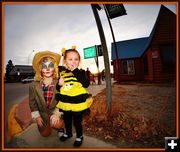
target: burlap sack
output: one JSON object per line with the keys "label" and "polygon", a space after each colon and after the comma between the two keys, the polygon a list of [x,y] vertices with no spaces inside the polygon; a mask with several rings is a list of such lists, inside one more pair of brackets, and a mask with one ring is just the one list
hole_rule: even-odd
{"label": "burlap sack", "polygon": [[29,98],[25,98],[24,100],[19,103],[16,109],[15,114],[15,118],[16,120],[22,128],[23,130],[27,128],[31,123],[33,123],[32,117],[31,115],[31,111],[29,105]]}

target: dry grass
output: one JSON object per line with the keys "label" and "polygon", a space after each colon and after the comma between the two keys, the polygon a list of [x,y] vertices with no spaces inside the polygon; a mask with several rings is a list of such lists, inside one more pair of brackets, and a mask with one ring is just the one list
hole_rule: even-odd
{"label": "dry grass", "polygon": [[[164,137],[175,136],[175,102],[173,96],[175,96],[174,92],[175,88],[174,86],[154,85],[137,85],[120,85],[114,84],[112,90],[113,91],[112,98],[111,111],[107,112],[105,92],[105,90],[95,96],[93,105],[91,107],[91,111],[90,115],[85,117],[84,122],[84,130],[86,134],[99,138],[106,141],[111,142],[119,147],[160,147],[164,148]],[[171,121],[171,125],[169,125],[169,121]]]}

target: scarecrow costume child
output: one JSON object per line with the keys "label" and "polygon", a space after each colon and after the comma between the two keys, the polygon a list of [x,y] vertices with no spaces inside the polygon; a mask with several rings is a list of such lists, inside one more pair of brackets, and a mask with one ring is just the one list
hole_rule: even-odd
{"label": "scarecrow costume child", "polygon": [[89,85],[90,83],[85,71],[85,70],[80,69],[78,68],[80,61],[80,56],[78,52],[75,48],[71,48],[73,49],[65,50],[63,51],[64,61],[64,67],[60,72],[60,78],[58,83],[57,84],[56,88],[58,92],[57,94],[56,92],[56,100],[59,101],[56,107],[62,111],[63,113],[63,117],[65,125],[65,129],[66,131],[60,138],[61,141],[65,141],[71,137],[73,136],[72,131],[72,122],[73,122],[76,132],[76,138],[74,144],[75,148],[81,146],[83,139],[83,132],[82,121],[84,112],[90,107],[93,101],[92,96],[88,93],[86,89]]}
{"label": "scarecrow costume child", "polygon": [[56,86],[57,80],[59,76],[58,71],[58,65],[61,57],[59,54],[49,51],[42,51],[37,53],[36,53],[33,59],[32,65],[35,72],[34,82],[32,82],[29,86],[29,103],[31,111],[31,115],[33,119],[37,124],[39,131],[42,136],[49,136],[51,133],[53,127],[59,131],[57,132],[61,132],[63,127],[63,120],[59,118],[61,117],[61,113],[55,109],[57,102],[55,98],[56,90]]}

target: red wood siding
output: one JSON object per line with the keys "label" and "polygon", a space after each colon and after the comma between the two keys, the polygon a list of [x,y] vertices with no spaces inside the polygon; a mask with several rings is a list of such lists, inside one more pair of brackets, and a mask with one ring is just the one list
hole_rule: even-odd
{"label": "red wood siding", "polygon": [[[160,45],[167,44],[176,44],[176,15],[165,7],[161,7],[161,8],[157,21],[155,29],[152,40],[148,48],[140,59],[136,59],[134,60],[135,64],[135,75],[124,75],[120,74],[119,79],[120,81],[135,80],[148,80],[152,81],[171,80],[175,80],[175,73],[163,73],[162,68],[163,70],[162,58],[161,60],[160,49]],[[143,59],[146,55],[147,56],[148,64],[148,74],[144,75],[144,70]],[[118,64],[114,62],[116,61],[113,61],[114,75],[115,80],[118,80],[117,65]],[[157,52],[158,56],[157,57],[153,57],[152,52]],[[122,68],[120,63],[120,69]]]}
{"label": "red wood siding", "polygon": [[[160,45],[165,44],[176,43],[176,17],[172,12],[166,11],[161,11],[160,15],[159,16],[159,20],[155,31],[154,36],[150,45],[150,48],[146,54],[147,56],[148,54],[149,64],[149,75],[144,77],[144,79],[149,80],[153,80],[157,81],[164,80],[170,80],[174,79],[175,75],[171,73],[163,73],[162,69],[163,67],[162,63],[161,58],[159,47]],[[157,51],[159,55],[158,58],[152,58],[152,51]],[[151,60],[150,61],[150,57],[151,55]],[[149,52],[151,53],[148,53]]]}
{"label": "red wood siding", "polygon": [[[126,59],[129,60],[134,60],[135,75],[134,73],[134,75],[122,74],[122,65],[121,63],[119,64],[120,70],[121,71],[119,76],[119,80],[122,81],[131,81],[142,80],[143,78],[143,70],[142,61],[139,57],[139,59]],[[113,61],[114,78],[116,80],[118,80],[118,73],[116,69],[117,67],[116,68],[117,64],[114,62],[116,61]],[[120,63],[122,61],[121,59]],[[125,61],[124,59],[123,61]]]}
{"label": "red wood siding", "polygon": [[172,12],[168,11],[163,11],[163,9],[159,15],[159,19],[158,22],[151,45],[162,44],[166,43],[175,42],[176,40],[176,14],[175,16]]}
{"label": "red wood siding", "polygon": [[144,80],[153,80],[153,66],[152,68],[153,64],[151,63],[153,63],[152,59],[152,55],[150,50],[150,48],[142,58],[142,60],[144,56],[147,56],[148,64],[148,74],[146,75],[144,75]]}

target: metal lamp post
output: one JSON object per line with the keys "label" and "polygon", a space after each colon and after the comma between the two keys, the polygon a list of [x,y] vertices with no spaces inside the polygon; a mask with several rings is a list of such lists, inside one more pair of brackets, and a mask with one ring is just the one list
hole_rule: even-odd
{"label": "metal lamp post", "polygon": [[[103,51],[104,62],[105,66],[106,86],[106,97],[108,109],[109,113],[111,110],[112,93],[111,80],[110,69],[108,53],[107,48],[106,42],[103,29],[102,26],[99,15],[97,11],[97,9],[100,10],[103,8],[100,5],[96,4],[91,4],[91,5],[94,15],[98,29],[100,37],[102,47]],[[109,23],[111,30],[112,35],[113,37],[113,41],[115,42],[114,34],[112,28],[109,18],[111,19],[120,16],[125,15],[127,14],[125,9],[123,5],[124,4],[109,4],[107,5],[103,5],[107,16],[108,18]],[[118,81],[119,79],[119,66],[118,53],[116,43],[113,44],[115,44],[116,57],[116,61],[118,61]]]}
{"label": "metal lamp post", "polygon": [[110,70],[109,59],[108,52],[106,42],[103,29],[102,26],[99,16],[99,15],[96,9],[96,5],[92,4],[91,5],[94,15],[98,29],[100,38],[103,51],[104,63],[105,67],[106,71],[105,69],[106,83],[106,95],[107,109],[110,113],[111,109],[112,93],[111,79]]}
{"label": "metal lamp post", "polygon": [[33,51],[29,53],[28,58],[28,66],[30,63],[30,55],[34,52],[36,51],[34,49]]}
{"label": "metal lamp post", "polygon": [[117,75],[118,83],[120,83],[120,69],[119,60],[118,49],[116,43],[114,34],[110,19],[116,18],[116,17],[124,15],[127,15],[126,11],[123,5],[124,4],[103,4],[104,9],[107,17],[111,32],[113,40],[113,41],[115,52],[116,60],[115,58],[116,67],[115,67],[116,69],[115,70],[117,71]]}

